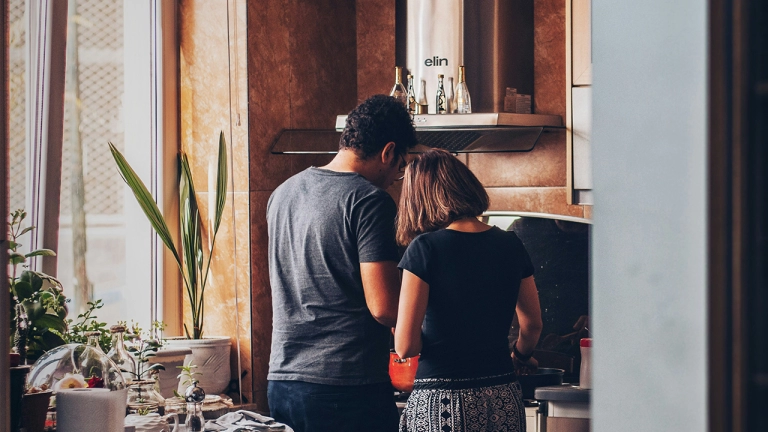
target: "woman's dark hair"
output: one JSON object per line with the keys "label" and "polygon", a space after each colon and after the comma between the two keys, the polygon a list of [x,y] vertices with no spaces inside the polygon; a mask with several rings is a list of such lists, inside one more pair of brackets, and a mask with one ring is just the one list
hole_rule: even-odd
{"label": "woman's dark hair", "polygon": [[444,228],[457,220],[468,217],[477,217],[489,208],[489,198],[483,186],[470,169],[447,151],[439,149],[432,149],[422,154],[407,165],[402,188],[396,225],[396,238],[399,245],[406,246],[419,234]]}
{"label": "woman's dark hair", "polygon": [[396,155],[402,155],[417,143],[411,118],[405,106],[392,97],[384,95],[376,95],[367,99],[359,105],[348,115],[345,128],[340,139],[339,149],[353,149],[361,159],[366,159],[381,151],[388,142],[394,142],[396,146]]}

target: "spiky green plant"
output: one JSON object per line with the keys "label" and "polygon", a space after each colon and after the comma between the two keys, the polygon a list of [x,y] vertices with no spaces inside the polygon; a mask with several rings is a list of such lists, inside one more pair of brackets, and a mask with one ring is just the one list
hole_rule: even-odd
{"label": "spiky green plant", "polygon": [[204,251],[202,234],[203,224],[199,211],[195,189],[187,157],[182,151],[179,156],[180,171],[179,190],[179,214],[181,237],[181,249],[176,247],[167,224],[160,210],[145,185],[123,156],[110,141],[109,146],[122,178],[131,189],[138,203],[147,217],[151,225],[176,260],[190,304],[191,311],[192,333],[184,323],[185,335],[191,339],[199,339],[203,338],[204,312],[204,295],[210,271],[210,266],[215,244],[216,236],[220,226],[226,199],[226,193],[228,176],[227,171],[226,144],[224,133],[220,132],[214,217],[208,228],[209,239],[208,246]]}

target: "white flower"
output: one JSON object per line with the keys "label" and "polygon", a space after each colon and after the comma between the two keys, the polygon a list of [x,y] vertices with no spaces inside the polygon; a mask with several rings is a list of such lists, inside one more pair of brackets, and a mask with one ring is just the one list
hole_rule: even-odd
{"label": "white flower", "polygon": [[64,377],[57,383],[55,384],[54,389],[56,391],[64,389],[82,388],[86,388],[87,384],[83,376],[79,374],[66,373]]}

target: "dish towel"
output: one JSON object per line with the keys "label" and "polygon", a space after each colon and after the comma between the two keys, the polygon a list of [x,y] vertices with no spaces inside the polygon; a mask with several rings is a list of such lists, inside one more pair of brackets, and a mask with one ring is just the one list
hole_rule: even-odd
{"label": "dish towel", "polygon": [[286,425],[275,421],[273,418],[261,415],[253,412],[243,410],[239,410],[224,415],[215,420],[209,420],[205,425],[205,431],[230,432],[270,431],[286,431]]}

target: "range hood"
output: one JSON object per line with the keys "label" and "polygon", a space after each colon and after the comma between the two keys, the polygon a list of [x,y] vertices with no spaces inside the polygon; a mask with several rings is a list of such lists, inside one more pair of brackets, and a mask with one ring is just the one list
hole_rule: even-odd
{"label": "range hood", "polygon": [[[414,123],[418,144],[411,152],[419,153],[431,148],[442,148],[455,153],[524,152],[532,150],[541,135],[550,129],[563,128],[561,116],[534,114],[493,113],[474,113],[470,114],[414,115]],[[333,154],[338,152],[339,140],[346,121],[346,115],[339,115],[336,120],[335,129],[286,129],[280,133],[270,149],[273,154]]]}

